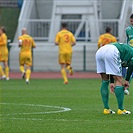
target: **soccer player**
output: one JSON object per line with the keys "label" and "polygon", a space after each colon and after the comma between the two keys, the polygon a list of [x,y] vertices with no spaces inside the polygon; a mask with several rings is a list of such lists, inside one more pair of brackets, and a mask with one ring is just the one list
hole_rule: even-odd
{"label": "soccer player", "polygon": [[[101,76],[102,80],[102,84],[100,90],[102,98],[103,103],[104,105],[104,109],[103,113],[106,114],[115,114],[115,112],[111,110],[110,109],[108,102],[109,100],[109,93],[108,89],[109,83],[109,75],[112,75],[115,82],[115,86],[110,89],[111,92],[114,92],[117,100],[118,105],[118,109],[117,114],[131,114],[131,112],[126,110],[123,105],[124,97],[124,90],[126,90],[129,86],[129,81],[131,74],[133,70],[133,59],[132,61],[133,53],[133,49],[128,45],[123,44],[116,42],[117,43],[112,43],[104,46],[99,49],[96,53],[96,57],[97,71]],[[127,74],[125,80],[123,79],[122,74],[122,66],[128,67]],[[113,83],[112,80],[111,78],[111,83]]]}
{"label": "soccer player", "polygon": [[112,29],[109,27],[106,28],[106,33],[101,35],[100,36],[98,42],[98,49],[103,46],[110,43],[117,42],[117,39],[112,35],[111,34]]}
{"label": "soccer player", "polygon": [[[133,14],[131,14],[130,19],[130,23],[131,25],[126,28],[126,31],[127,43],[129,45],[133,48]],[[123,68],[123,77],[125,77],[126,73],[126,68]],[[133,78],[133,74],[132,72],[132,76]]]}
{"label": "soccer player", "polygon": [[67,25],[66,23],[62,23],[62,27],[61,31],[58,32],[55,39],[55,44],[59,46],[59,63],[61,66],[61,73],[64,80],[64,84],[68,84],[68,80],[66,72],[66,68],[69,71],[70,75],[73,75],[73,70],[71,66],[72,54],[72,45],[73,47],[76,43],[75,37],[74,36],[71,32],[67,30]]}
{"label": "soccer player", "polygon": [[3,62],[4,67],[5,71],[4,73],[2,66],[0,68],[0,73],[2,77],[2,79],[10,80],[9,79],[9,73],[8,58],[8,52],[7,43],[7,39],[6,32],[4,27],[0,27],[0,62]]}
{"label": "soccer player", "polygon": [[[26,75],[26,83],[29,84],[30,77],[31,73],[32,59],[32,48],[35,48],[36,46],[33,39],[29,34],[28,36],[27,30],[28,29],[24,28],[22,30],[22,34],[23,35],[19,36],[19,47],[21,48],[20,51],[19,58],[20,66],[20,70],[22,73],[22,78],[25,78],[25,73]],[[25,69],[26,66],[26,71]]]}
{"label": "soccer player", "polygon": [[130,21],[131,25],[126,28],[126,32],[127,42],[129,45],[133,47],[133,14],[131,14],[130,19]]}

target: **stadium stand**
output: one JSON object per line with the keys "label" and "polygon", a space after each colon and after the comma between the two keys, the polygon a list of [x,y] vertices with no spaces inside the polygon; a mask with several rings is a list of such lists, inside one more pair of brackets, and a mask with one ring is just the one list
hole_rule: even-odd
{"label": "stadium stand", "polygon": [[[63,0],[49,0],[51,1],[43,0],[34,0],[30,1],[28,0],[24,0],[22,8],[18,22],[18,28],[16,32],[16,35],[14,39],[10,53],[10,66],[11,70],[19,70],[19,66],[17,61],[18,59],[19,48],[17,46],[17,37],[21,34],[21,30],[23,27],[27,28],[29,33],[36,41],[37,47],[34,51],[33,57],[34,59],[33,71],[59,71],[59,67],[57,59],[58,53],[58,48],[54,44],[54,40],[55,34],[59,31],[61,22],[68,22],[69,30],[74,33],[77,41],[77,46],[74,47],[73,64],[75,71],[96,71],[95,58],[95,53],[97,49],[97,40],[100,34],[104,33],[106,26],[110,26],[113,30],[113,35],[116,36],[119,41],[123,42],[125,38],[124,37],[124,33],[128,18],[130,13],[132,9],[131,4],[131,0],[127,1],[126,0],[120,1],[111,1],[107,0],[106,7],[104,7],[105,1],[101,0],[87,0],[79,1],[73,0],[69,1]],[[113,10],[110,10],[109,14],[104,10],[109,9],[114,6]],[[113,12],[115,14],[113,18],[112,16]]]}

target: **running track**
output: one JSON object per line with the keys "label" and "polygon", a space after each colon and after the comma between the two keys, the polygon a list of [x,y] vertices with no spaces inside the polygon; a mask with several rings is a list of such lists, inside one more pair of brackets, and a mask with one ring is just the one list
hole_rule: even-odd
{"label": "running track", "polygon": [[[36,79],[51,79],[62,78],[62,77],[60,73],[61,72],[32,72],[31,74],[31,78]],[[96,73],[92,72],[75,72],[73,76],[70,76],[68,73],[68,78],[100,78],[100,75]],[[21,79],[21,73],[19,72],[10,72],[10,79]]]}

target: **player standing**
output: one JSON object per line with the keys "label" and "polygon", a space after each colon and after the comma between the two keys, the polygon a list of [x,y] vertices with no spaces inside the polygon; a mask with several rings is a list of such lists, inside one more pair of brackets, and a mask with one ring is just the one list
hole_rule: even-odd
{"label": "player standing", "polygon": [[106,33],[101,35],[100,36],[98,42],[98,50],[100,47],[113,42],[117,42],[117,39],[112,35],[111,34],[112,29],[109,27],[106,28]]}
{"label": "player standing", "polygon": [[[117,114],[130,114],[131,112],[124,109],[123,105],[124,97],[124,90],[126,90],[129,86],[129,80],[133,70],[133,58],[132,60],[133,54],[133,49],[128,45],[123,44],[119,43],[116,42],[116,43],[106,45],[100,48],[96,53],[97,72],[98,73],[101,75],[102,80],[102,84],[100,90],[102,98],[103,103],[104,105],[104,109],[103,113],[106,114],[114,114],[115,112],[111,110],[110,110],[108,102],[109,100],[109,93],[108,89],[109,83],[109,75],[113,75],[113,79],[115,80],[115,84],[114,88],[111,88],[110,92],[114,92],[117,100],[118,105],[118,109]],[[127,74],[125,80],[122,77],[122,66],[128,67]]]}
{"label": "player standing", "polygon": [[[23,28],[22,30],[22,34],[19,38],[19,47],[21,48],[20,51],[19,58],[20,66],[20,70],[22,73],[22,78],[25,78],[25,73],[26,75],[26,82],[28,85],[31,73],[32,59],[32,48],[35,48],[36,46],[33,39],[29,34],[28,36],[27,29]],[[26,71],[25,69],[26,66]]]}
{"label": "player standing", "polygon": [[0,68],[0,72],[3,80],[4,79],[6,78],[6,80],[9,80],[9,73],[8,58],[8,52],[7,43],[7,39],[6,32],[4,27],[0,27],[0,62],[3,62],[4,67],[5,71],[5,74],[4,72],[2,68],[1,66]]}
{"label": "player standing", "polygon": [[76,43],[75,37],[74,36],[71,32],[67,30],[67,25],[66,23],[62,23],[62,27],[61,31],[58,32],[55,39],[55,44],[59,46],[59,63],[61,66],[61,73],[64,80],[64,84],[68,84],[68,80],[66,72],[66,68],[69,71],[70,75],[73,75],[73,70],[71,66],[72,54],[72,45],[73,47]]}
{"label": "player standing", "polygon": [[131,14],[130,19],[130,21],[131,25],[126,28],[126,32],[127,42],[129,45],[133,47],[133,14]]}
{"label": "player standing", "polygon": [[[131,25],[126,28],[126,31],[127,43],[128,44],[133,48],[133,14],[131,14],[130,19],[130,23]],[[126,73],[126,68],[123,68],[123,77],[125,77]],[[133,78],[133,74],[132,72],[132,76]]]}

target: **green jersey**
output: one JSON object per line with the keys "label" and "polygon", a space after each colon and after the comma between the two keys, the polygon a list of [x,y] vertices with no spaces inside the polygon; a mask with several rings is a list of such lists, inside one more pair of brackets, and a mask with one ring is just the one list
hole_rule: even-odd
{"label": "green jersey", "polygon": [[[115,45],[119,51],[120,53],[120,58],[122,62],[129,63],[130,62],[132,57],[133,57],[133,51],[132,47],[128,45],[123,43],[120,43],[116,42],[118,43],[113,43],[113,45]],[[126,65],[126,64],[125,63],[125,65]]]}
{"label": "green jersey", "polygon": [[126,29],[127,42],[127,43],[133,47],[133,26],[128,26]]}
{"label": "green jersey", "polygon": [[129,45],[122,43],[120,43],[116,42],[118,43],[113,43],[114,46],[116,46],[120,53],[120,58],[122,62],[122,66],[124,67],[128,67],[126,78],[126,79],[128,82],[133,71],[133,48]]}

